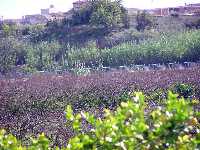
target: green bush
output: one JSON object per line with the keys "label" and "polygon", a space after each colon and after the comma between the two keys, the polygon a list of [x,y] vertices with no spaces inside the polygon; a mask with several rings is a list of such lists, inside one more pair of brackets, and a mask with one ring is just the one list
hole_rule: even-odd
{"label": "green bush", "polygon": [[75,75],[86,75],[90,74],[90,69],[88,68],[73,68],[72,71]]}
{"label": "green bush", "polygon": [[25,63],[25,59],[27,54],[26,52],[26,48],[28,48],[27,44],[22,42],[18,40],[13,37],[8,37],[4,38],[0,38],[0,71],[1,73],[5,73],[9,72],[17,65],[23,65]]}
{"label": "green bush", "polygon": [[138,11],[137,14],[136,20],[137,24],[136,29],[139,31],[143,31],[147,28],[152,28],[153,24],[153,22],[152,18],[147,12],[143,11],[142,12]]}
{"label": "green bush", "polygon": [[[66,115],[68,119],[72,121],[74,129],[76,130],[77,135],[69,141],[67,148],[70,149],[122,149],[179,149],[192,149],[199,148],[199,142],[200,138],[199,129],[197,129],[199,124],[189,103],[183,99],[177,99],[176,95],[174,95],[170,92],[168,95],[168,99],[166,103],[166,107],[158,108],[151,112],[148,118],[145,113],[146,105],[144,101],[144,97],[141,93],[137,93],[133,100],[126,103],[122,102],[120,107],[113,113],[108,110],[105,110],[104,118],[96,118],[92,115],[88,113],[83,113],[75,115],[76,116],[72,115],[72,109],[68,106]],[[93,126],[90,132],[86,134],[82,132],[81,125],[81,119],[85,119]],[[194,135],[190,134],[192,130],[196,130],[198,132]]]}
{"label": "green bush", "polygon": [[171,88],[173,92],[179,94],[180,98],[182,95],[182,97],[187,98],[191,97],[195,95],[195,90],[194,86],[187,84],[177,83],[173,85],[172,86]]}
{"label": "green bush", "polygon": [[49,148],[49,141],[42,132],[41,136],[40,134],[37,139],[31,138],[31,144],[27,147],[23,147],[20,142],[16,139],[16,137],[10,134],[8,134],[4,131],[6,130],[1,130],[0,133],[0,149],[3,150],[40,150],[38,149],[43,150],[48,150]]}
{"label": "green bush", "polygon": [[122,65],[141,64],[164,63],[175,62],[194,61],[198,61],[200,57],[200,50],[199,52],[200,44],[200,31],[196,30],[192,30],[194,31],[189,31],[177,34],[171,35],[161,35],[159,40],[151,40],[145,41],[139,44],[132,43],[130,42],[121,44],[112,48],[99,49],[97,48],[86,48],[78,50],[73,50],[68,52],[69,65],[72,66],[77,62],[85,63],[90,66],[98,62],[103,64],[103,66],[118,66]]}
{"label": "green bush", "polygon": [[166,95],[166,93],[163,89],[159,88],[155,90],[150,92],[145,96],[147,97],[145,97],[147,102],[152,101],[155,103],[156,103],[160,104],[165,103]]}

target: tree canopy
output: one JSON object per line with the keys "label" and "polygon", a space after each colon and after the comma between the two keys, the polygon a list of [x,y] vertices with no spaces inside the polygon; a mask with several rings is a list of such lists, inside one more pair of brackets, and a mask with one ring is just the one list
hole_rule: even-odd
{"label": "tree canopy", "polygon": [[93,5],[93,11],[91,15],[90,22],[92,24],[98,25],[102,25],[106,27],[111,27],[116,26],[120,23],[122,22],[122,18],[123,14],[122,8],[121,1],[115,0],[116,1],[106,0],[99,0],[101,1],[97,1],[93,2],[92,7]]}
{"label": "tree canopy", "polygon": [[124,21],[127,21],[127,19],[125,19],[127,15],[124,7],[122,6],[121,1],[122,0],[113,0],[115,1],[107,0],[93,0],[95,1],[90,1],[87,6],[84,7],[77,11],[74,11],[73,17],[74,19],[74,24],[87,24],[99,26],[110,27],[115,27],[120,25],[121,24],[127,25],[128,24]]}

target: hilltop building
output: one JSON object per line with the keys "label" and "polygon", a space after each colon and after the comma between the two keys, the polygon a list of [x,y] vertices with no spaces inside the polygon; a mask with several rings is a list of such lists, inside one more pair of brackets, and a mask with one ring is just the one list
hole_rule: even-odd
{"label": "hilltop building", "polygon": [[73,8],[75,11],[80,10],[80,9],[85,7],[89,4],[90,0],[80,0],[73,3]]}
{"label": "hilltop building", "polygon": [[22,17],[22,23],[25,24],[43,24],[48,22],[49,21],[57,19],[55,20],[61,20],[65,18],[65,14],[62,12],[58,12],[56,8],[55,9],[54,5],[50,5],[50,7],[45,9],[41,9],[41,13],[40,14],[28,15]]}
{"label": "hilltop building", "polygon": [[41,15],[47,17],[47,18],[53,13],[57,13],[58,12],[54,5],[50,5],[50,7],[45,9],[41,9]]}
{"label": "hilltop building", "polygon": [[36,24],[43,24],[47,22],[48,20],[46,17],[39,14],[34,14],[36,15],[27,15],[22,17],[22,24],[33,24],[31,25]]}
{"label": "hilltop building", "polygon": [[[185,6],[170,7],[164,8],[147,9],[146,11],[154,16],[167,16],[175,14],[178,15],[200,15],[200,3],[196,3],[194,4],[185,4]],[[73,3],[73,10],[77,11],[81,9],[82,8],[86,7],[90,2],[92,0],[79,0]],[[140,9],[134,8],[128,8],[128,11],[130,15],[138,14],[137,13],[139,10],[140,12]]]}
{"label": "hilltop building", "polygon": [[65,18],[65,14],[63,12],[59,12],[54,6],[55,5],[50,5],[50,7],[46,9],[41,9],[41,15],[44,16],[49,20],[55,20],[56,19],[57,20],[61,20]]}
{"label": "hilltop building", "polygon": [[41,9],[41,15],[46,16],[50,15],[49,14],[49,8],[45,9]]}
{"label": "hilltop building", "polygon": [[190,15],[188,16],[200,15],[200,3],[195,3],[197,4],[185,4],[185,6],[170,7],[166,8],[159,8],[146,10],[146,11],[155,16],[167,16],[176,14],[177,15],[187,15],[185,16]]}
{"label": "hilltop building", "polygon": [[[67,12],[60,12],[56,9],[54,5],[50,5],[49,8],[41,9],[41,10],[40,14],[26,15],[21,18],[23,19],[4,19],[3,16],[0,16],[0,21],[6,22],[7,23],[26,24],[44,24],[52,20],[61,20],[65,18],[71,18],[73,13],[73,11],[77,11],[87,6],[93,0],[79,0],[73,3],[73,9],[72,9]],[[161,17],[164,16],[169,16],[175,14],[185,16],[191,16],[200,15],[200,3],[197,3],[193,4],[186,4],[183,6],[171,7],[163,8],[147,9],[146,11],[152,15]],[[141,9],[135,8],[127,8],[129,16],[132,17],[133,17],[138,13],[136,12],[141,11]]]}

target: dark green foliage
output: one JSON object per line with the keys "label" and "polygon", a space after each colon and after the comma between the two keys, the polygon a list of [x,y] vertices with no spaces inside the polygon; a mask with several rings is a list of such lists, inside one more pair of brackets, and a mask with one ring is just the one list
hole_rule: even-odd
{"label": "dark green foliage", "polygon": [[91,5],[89,5],[83,8],[78,11],[74,11],[73,14],[72,19],[73,17],[72,21],[73,26],[74,25],[89,24],[90,22],[91,15],[93,10]]}
{"label": "dark green foliage", "polygon": [[2,39],[0,42],[1,42],[0,47],[1,45],[0,50],[1,56],[0,65],[1,69],[0,69],[2,73],[4,73],[10,70],[15,64],[16,53],[12,46],[13,46],[11,42],[13,41],[6,41],[9,39]]}
{"label": "dark green foliage", "polygon": [[125,30],[126,29],[130,28],[130,20],[128,15],[128,11],[123,7],[121,7],[122,15],[122,22],[124,25]]}
{"label": "dark green foliage", "polygon": [[39,70],[55,70],[57,66],[56,65],[56,56],[60,51],[61,48],[59,43],[53,41],[49,43],[47,42],[41,42],[36,45],[34,45],[33,49],[34,50],[29,52],[32,53],[28,56],[30,56],[28,60],[31,60],[31,62],[29,62],[29,64],[34,66],[35,67]]}
{"label": "dark green foliage", "polygon": [[78,25],[89,24],[93,26],[94,25],[98,27],[101,26],[108,28],[112,27],[111,28],[119,26],[119,24],[123,23],[125,27],[128,28],[129,21],[127,16],[127,12],[123,6],[121,5],[121,1],[102,0],[98,1],[90,1],[87,6],[85,6],[79,10],[75,10],[73,13],[72,20],[72,24],[74,25]]}
{"label": "dark green foliage", "polygon": [[[67,68],[69,63],[72,68],[76,62],[84,63],[91,68],[92,65],[98,66],[101,64],[113,67],[122,65],[139,64],[159,63],[178,62],[190,61],[194,62],[199,61],[200,45],[199,43],[200,39],[198,30],[191,30],[188,32],[183,32],[185,28],[183,23],[184,17],[180,18],[168,17],[158,18],[160,26],[154,28],[155,23],[151,16],[150,16],[144,12],[139,13],[136,19],[143,26],[140,30],[145,32],[134,31],[137,29],[126,30],[123,28],[115,28],[115,30],[111,27],[117,27],[118,23],[128,29],[130,16],[127,15],[127,10],[122,6],[120,1],[109,1],[103,0],[99,1],[89,2],[91,4],[77,12],[70,11],[75,14],[71,19],[65,19],[61,21],[55,20],[49,22],[45,25],[29,25],[3,24],[2,22],[0,29],[1,51],[2,57],[1,64],[1,72],[3,73],[8,72],[17,66],[25,64],[24,71],[33,72],[37,70],[52,70],[56,68]],[[188,17],[187,23],[193,22],[191,24],[195,28],[199,28],[199,19],[195,17],[193,18]],[[90,41],[95,41],[96,45],[94,48],[86,47]],[[90,17],[95,14],[97,16],[92,18],[98,20],[93,24]],[[55,48],[51,45],[56,45],[61,48]],[[52,51],[51,56],[46,54]],[[44,48],[41,43],[46,43]],[[97,4],[103,4],[102,8]],[[112,20],[112,15],[116,20]],[[145,30],[153,28],[155,30]],[[79,20],[77,24],[76,26],[76,20]],[[138,29],[141,27],[138,23]],[[162,32],[171,32],[167,34]],[[100,26],[96,24],[98,22]]]}
{"label": "dark green foliage", "polygon": [[145,41],[139,44],[132,43],[130,42],[121,44],[117,46],[111,48],[99,49],[95,48],[91,49],[89,48],[85,48],[81,50],[73,50],[69,51],[69,62],[71,66],[76,62],[84,63],[89,64],[94,64],[101,59],[101,63],[103,63],[103,66],[118,66],[122,65],[141,64],[164,63],[175,62],[194,61],[199,61],[200,55],[199,46],[200,48],[200,32],[197,30],[193,31],[189,31],[169,36],[165,35],[161,36],[159,40],[153,40]]}
{"label": "dark green foliage", "polygon": [[190,20],[186,20],[184,24],[185,24],[186,28],[193,29],[199,29],[200,27],[200,19],[194,19],[192,20],[188,21]]}
{"label": "dark green foliage", "polygon": [[91,15],[91,21],[90,19],[91,24],[98,25],[96,26],[102,25],[106,27],[115,27],[121,23],[122,22],[123,14],[126,11],[122,11],[121,1],[101,0],[99,1],[95,1],[92,3],[93,11]]}
{"label": "dark green foliage", "polygon": [[136,29],[139,31],[143,31],[148,28],[151,28],[153,25],[153,21],[149,14],[146,13],[148,12],[142,11],[143,12],[138,11],[136,18],[136,24],[137,22]]}
{"label": "dark green foliage", "polygon": [[[71,139],[68,144],[67,149],[75,150],[76,149],[139,149],[143,150],[150,149],[196,149],[199,145],[199,132],[198,132],[192,136],[190,132],[191,130],[195,130],[199,131],[199,124],[194,112],[188,102],[183,99],[177,99],[176,95],[173,95],[170,91],[167,100],[163,108],[157,108],[153,110],[150,114],[145,115],[145,111],[146,105],[144,101],[144,96],[140,93],[135,93],[136,97],[126,103],[122,102],[120,107],[118,107],[116,111],[112,112],[106,109],[104,111],[104,119],[97,118],[93,115],[88,113],[81,112],[80,114],[74,115],[72,109],[68,106],[66,110],[66,118],[71,121],[74,129],[77,135]],[[84,119],[92,125],[92,129],[87,133],[85,134],[82,129],[81,119]]]}
{"label": "dark green foliage", "polygon": [[47,36],[45,32],[45,26],[43,25],[37,24],[39,25],[33,25],[28,27],[28,32],[29,30],[28,34],[29,40],[34,43],[40,43],[38,42],[43,41],[47,39],[46,35]]}
{"label": "dark green foliage", "polygon": [[0,41],[0,72],[2,73],[6,73],[10,71],[17,65],[22,65],[26,63],[27,51],[28,46],[27,45],[26,43],[23,43],[19,41],[13,37],[7,37],[5,38],[1,38]]}
{"label": "dark green foliage", "polygon": [[161,104],[165,103],[166,95],[166,91],[164,89],[160,88],[159,88],[157,89],[156,89],[153,91],[147,93],[146,96],[146,101],[150,103],[152,102],[157,104]]}
{"label": "dark green foliage", "polygon": [[17,34],[17,28],[16,24],[13,23],[9,24],[4,24],[4,22],[1,26],[1,27],[0,31],[1,30],[4,32],[2,33],[4,37],[7,37],[13,35],[11,36],[16,36]]}
{"label": "dark green foliage", "polygon": [[191,85],[187,84],[179,83],[175,83],[177,84],[174,84],[171,88],[173,92],[179,94],[180,97],[189,98],[194,96],[195,94],[195,87]]}
{"label": "dark green foliage", "polygon": [[[40,42],[36,44],[33,44],[29,42],[23,42],[11,36],[9,37],[0,39],[0,56],[1,54],[0,61],[0,72],[2,73],[6,73],[14,71],[16,68],[16,66],[21,66],[22,70],[24,71],[33,72],[33,70],[48,70],[50,71],[58,69],[61,66],[65,66],[66,55],[66,51],[57,41],[45,42]],[[24,66],[22,68],[22,65],[26,65]]]}

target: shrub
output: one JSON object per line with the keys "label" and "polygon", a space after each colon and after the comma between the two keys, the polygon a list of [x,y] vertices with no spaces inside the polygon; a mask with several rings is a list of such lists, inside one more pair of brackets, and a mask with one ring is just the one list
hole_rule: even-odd
{"label": "shrub", "polygon": [[[104,118],[96,118],[92,115],[88,113],[81,112],[81,114],[74,115],[71,107],[67,106],[67,112],[66,116],[68,120],[72,121],[73,127],[77,134],[74,138],[70,139],[67,149],[77,150],[78,149],[146,149],[194,149],[199,147],[199,142],[200,136],[198,127],[199,123],[193,112],[191,107],[188,102],[183,99],[177,99],[177,96],[169,92],[168,97],[166,104],[166,107],[158,108],[150,113],[149,116],[145,116],[145,111],[146,105],[144,101],[144,96],[140,93],[136,93],[136,97],[132,100],[134,101],[122,102],[120,108],[119,106],[115,112],[110,112],[109,110],[105,110]],[[93,126],[89,133],[82,132],[81,123],[83,119],[90,123]],[[193,135],[191,131],[197,131],[197,133]]]}
{"label": "shrub", "polygon": [[137,24],[136,29],[139,31],[143,31],[147,28],[151,28],[153,26],[153,22],[152,19],[149,14],[146,13],[148,12],[143,11],[142,12],[138,12],[137,15],[136,20]]}
{"label": "shrub", "polygon": [[1,57],[0,58],[0,72],[2,73],[6,73],[11,71],[15,66],[16,65],[23,65],[25,63],[26,51],[25,49],[28,48],[27,44],[20,41],[12,37],[7,37],[5,38],[0,38],[0,53]]}
{"label": "shrub", "polygon": [[186,25],[184,26],[190,29],[196,29],[194,28],[199,29],[200,27],[200,19],[196,19],[191,21],[186,20],[184,24]]}
{"label": "shrub", "polygon": [[166,94],[164,90],[160,88],[159,88],[155,90],[150,92],[146,95],[146,101],[148,102],[152,102],[156,103],[161,104],[165,102],[164,100],[166,99]]}
{"label": "shrub", "polygon": [[177,34],[171,35],[162,35],[159,40],[151,40],[145,41],[139,44],[132,43],[130,42],[121,44],[117,46],[110,48],[100,49],[96,48],[90,49],[92,48],[87,48],[76,50],[69,51],[68,56],[70,66],[74,66],[75,62],[78,62],[88,64],[88,66],[93,66],[89,64],[92,64],[103,63],[103,66],[112,66],[112,67],[116,66],[136,64],[145,64],[160,63],[179,62],[192,61],[194,62],[199,61],[200,51],[199,52],[200,42],[200,33],[197,29],[196,31],[189,31]]}
{"label": "shrub", "polygon": [[90,73],[90,69],[88,68],[73,68],[72,71],[74,74],[79,75],[88,75]]}
{"label": "shrub", "polygon": [[5,130],[1,130],[0,133],[0,149],[3,150],[37,150],[39,149],[44,150],[48,150],[49,148],[49,141],[45,136],[44,134],[39,135],[37,139],[32,138],[31,141],[32,141],[28,148],[22,146],[20,142],[20,141],[17,140],[16,137],[11,134],[6,134]]}
{"label": "shrub", "polygon": [[192,96],[194,96],[195,92],[195,90],[193,86],[188,84],[178,83],[175,84],[171,86],[173,87],[171,87],[173,92],[179,94],[180,98],[182,95],[184,98],[188,98]]}

